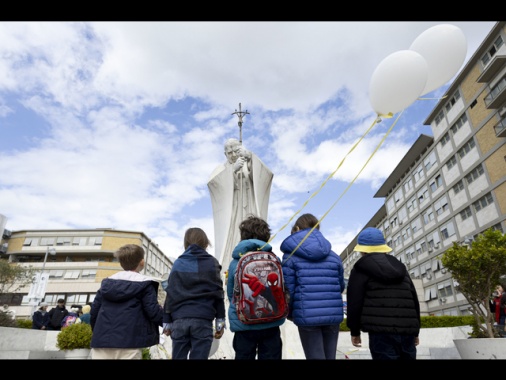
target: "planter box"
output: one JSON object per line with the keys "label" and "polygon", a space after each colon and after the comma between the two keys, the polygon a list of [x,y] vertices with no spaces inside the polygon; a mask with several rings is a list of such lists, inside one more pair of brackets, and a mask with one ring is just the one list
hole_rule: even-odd
{"label": "planter box", "polygon": [[506,338],[470,338],[466,339],[454,339],[454,343],[462,359],[506,359]]}

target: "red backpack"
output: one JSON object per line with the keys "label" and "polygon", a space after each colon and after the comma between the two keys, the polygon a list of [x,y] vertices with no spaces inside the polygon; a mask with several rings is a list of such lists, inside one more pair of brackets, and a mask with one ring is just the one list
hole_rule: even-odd
{"label": "red backpack", "polygon": [[234,280],[234,302],[237,314],[240,321],[246,324],[255,324],[276,321],[285,318],[288,314],[288,303],[289,297],[285,289],[282,268],[280,260],[274,253],[265,251],[254,251],[243,255],[239,260]]}

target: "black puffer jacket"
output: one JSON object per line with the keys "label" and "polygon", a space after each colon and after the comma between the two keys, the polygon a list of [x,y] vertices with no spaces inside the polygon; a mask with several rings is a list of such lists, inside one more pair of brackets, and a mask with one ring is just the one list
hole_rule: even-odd
{"label": "black puffer jacket", "polygon": [[350,329],[351,336],[360,336],[360,330],[367,332],[387,333],[418,336],[420,328],[420,307],[415,287],[404,264],[393,256],[383,253],[367,253],[355,263],[350,275],[347,290],[347,325]]}

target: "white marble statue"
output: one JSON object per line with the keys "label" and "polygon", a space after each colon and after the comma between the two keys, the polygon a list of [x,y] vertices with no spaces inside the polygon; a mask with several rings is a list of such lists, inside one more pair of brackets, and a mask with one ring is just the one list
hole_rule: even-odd
{"label": "white marble statue", "polygon": [[222,266],[222,272],[227,271],[231,258],[231,253],[240,240],[239,225],[250,213],[267,221],[268,206],[273,174],[257,156],[248,150],[236,139],[228,139],[224,146],[224,151],[227,161],[216,168],[211,175],[207,185],[210,193],[212,203],[215,234],[214,245],[216,257]]}

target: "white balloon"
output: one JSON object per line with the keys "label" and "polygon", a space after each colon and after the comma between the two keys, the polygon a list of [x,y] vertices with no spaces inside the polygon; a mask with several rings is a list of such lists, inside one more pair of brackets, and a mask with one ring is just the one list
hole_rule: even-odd
{"label": "white balloon", "polygon": [[412,50],[402,50],[389,55],[383,59],[376,68],[371,78],[369,90],[370,101],[374,110],[379,115],[387,115],[390,113],[394,114],[404,109],[410,105],[418,98],[425,86],[427,80],[428,72],[427,64],[424,58],[418,53]]}
{"label": "white balloon", "polygon": [[410,50],[416,51],[424,57],[428,66],[428,73],[427,82],[422,92],[423,95],[436,89],[450,80],[458,71],[464,62],[467,52],[467,42],[464,34],[460,28],[450,24],[441,24],[430,28],[420,34],[410,46]]}

